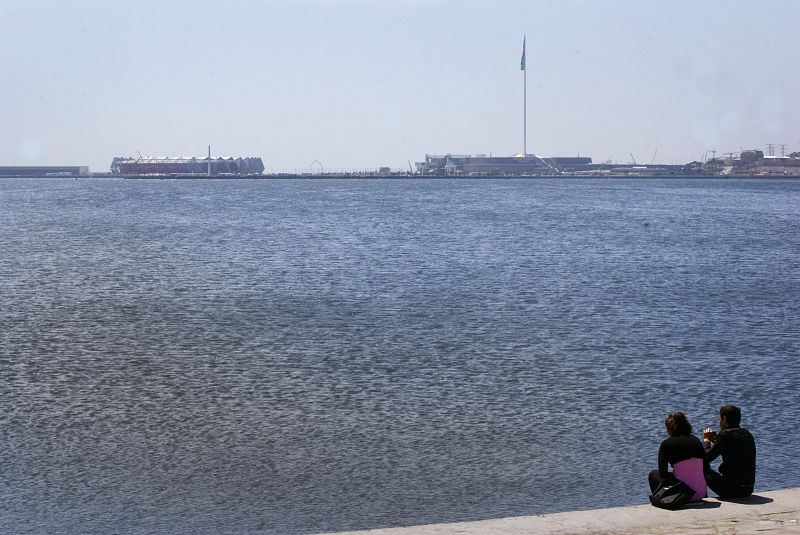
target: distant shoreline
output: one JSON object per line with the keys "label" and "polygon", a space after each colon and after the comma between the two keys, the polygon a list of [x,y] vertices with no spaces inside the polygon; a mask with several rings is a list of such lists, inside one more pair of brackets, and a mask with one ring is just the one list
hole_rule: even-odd
{"label": "distant shoreline", "polygon": [[116,175],[99,174],[65,176],[37,175],[8,175],[0,176],[0,180],[25,178],[46,180],[59,179],[112,179],[135,180],[340,180],[344,179],[373,180],[453,180],[457,181],[508,179],[525,180],[569,180],[592,179],[640,179],[663,180],[679,179],[698,180],[730,180],[751,179],[755,180],[784,179],[800,180],[800,175],[648,175],[624,174],[610,175],[606,174],[576,175],[565,174],[559,175],[484,175],[480,176],[426,175],[389,175],[352,173],[332,174],[272,174],[250,175],[207,175],[203,174],[187,175]]}

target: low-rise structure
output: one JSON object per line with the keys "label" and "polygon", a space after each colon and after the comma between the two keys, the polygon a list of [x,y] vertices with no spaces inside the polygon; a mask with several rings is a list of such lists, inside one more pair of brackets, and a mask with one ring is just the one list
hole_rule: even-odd
{"label": "low-rise structure", "polygon": [[483,154],[474,155],[434,155],[426,154],[424,162],[416,162],[417,173],[423,175],[446,175],[475,176],[498,175],[506,176],[511,175],[557,175],[563,173],[572,173],[586,170],[592,162],[591,157],[559,157],[541,158],[532,154],[503,157],[487,156]]}
{"label": "low-rise structure", "polygon": [[0,176],[7,177],[44,177],[85,176],[89,175],[89,166],[0,166]]}

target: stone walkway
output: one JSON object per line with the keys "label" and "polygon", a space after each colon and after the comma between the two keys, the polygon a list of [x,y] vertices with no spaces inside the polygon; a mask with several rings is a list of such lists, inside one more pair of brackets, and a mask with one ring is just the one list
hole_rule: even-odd
{"label": "stone walkway", "polygon": [[732,501],[723,501],[712,498],[678,511],[665,511],[647,505],[487,520],[483,521],[378,529],[345,533],[348,535],[528,535],[607,534],[630,535],[727,535],[800,534],[800,488],[766,492],[760,492],[749,498]]}

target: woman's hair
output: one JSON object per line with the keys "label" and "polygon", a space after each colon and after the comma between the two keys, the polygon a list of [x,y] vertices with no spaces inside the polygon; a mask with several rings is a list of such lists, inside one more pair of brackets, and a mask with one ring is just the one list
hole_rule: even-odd
{"label": "woman's hair", "polygon": [[680,412],[673,412],[668,414],[665,420],[665,425],[669,436],[682,436],[691,435],[692,431],[692,428],[684,413]]}

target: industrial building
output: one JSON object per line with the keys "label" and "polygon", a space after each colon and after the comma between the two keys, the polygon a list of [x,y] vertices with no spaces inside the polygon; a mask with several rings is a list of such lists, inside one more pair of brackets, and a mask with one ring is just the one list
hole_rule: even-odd
{"label": "industrial building", "polygon": [[89,175],[89,166],[0,166],[0,176],[5,177],[46,177],[85,176]]}
{"label": "industrial building", "polygon": [[117,175],[132,176],[155,175],[261,175],[265,169],[261,157],[219,157],[213,158],[199,156],[201,157],[114,157],[111,166],[111,173]]}
{"label": "industrial building", "polygon": [[416,163],[416,172],[421,175],[450,176],[502,176],[525,175],[558,175],[564,173],[573,173],[587,171],[593,160],[589,157],[559,157],[541,158],[532,154],[503,157],[487,156],[483,154],[475,155],[432,155],[426,154],[425,161]]}

